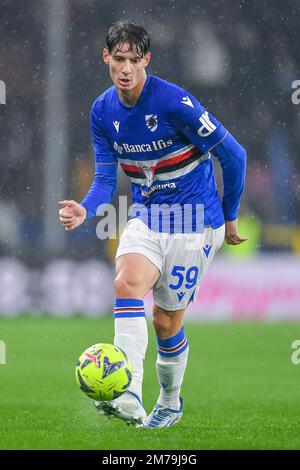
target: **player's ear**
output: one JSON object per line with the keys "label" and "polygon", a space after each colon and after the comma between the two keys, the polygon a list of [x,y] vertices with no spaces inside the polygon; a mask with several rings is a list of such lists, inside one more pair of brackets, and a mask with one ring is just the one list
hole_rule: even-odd
{"label": "player's ear", "polygon": [[106,64],[110,63],[109,62],[109,52],[107,48],[104,48],[103,51],[103,60],[105,63]]}
{"label": "player's ear", "polygon": [[144,59],[144,65],[146,68],[149,63],[151,59],[151,52],[149,51],[145,54]]}

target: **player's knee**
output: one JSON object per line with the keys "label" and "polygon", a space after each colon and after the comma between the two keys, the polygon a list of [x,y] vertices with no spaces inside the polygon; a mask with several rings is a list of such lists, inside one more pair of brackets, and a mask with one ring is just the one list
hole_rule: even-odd
{"label": "player's knee", "polygon": [[141,296],[139,290],[140,292],[139,286],[136,280],[131,279],[124,277],[126,276],[119,275],[115,278],[114,285],[115,291],[117,298],[128,298],[133,297],[133,298]]}

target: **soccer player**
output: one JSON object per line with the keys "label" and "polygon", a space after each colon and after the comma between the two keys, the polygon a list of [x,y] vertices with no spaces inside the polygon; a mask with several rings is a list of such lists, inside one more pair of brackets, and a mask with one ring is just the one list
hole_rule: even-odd
{"label": "soccer player", "polygon": [[[202,279],[214,256],[225,241],[236,246],[247,239],[239,237],[237,219],[240,200],[244,188],[246,152],[230,133],[190,93],[176,85],[145,73],[151,57],[149,36],[143,27],[132,21],[120,21],[110,27],[106,36],[106,46],[103,51],[103,58],[108,67],[114,85],[96,99],[91,110],[91,130],[94,144],[96,168],[93,183],[81,204],[71,200],[60,201],[59,217],[66,231],[73,230],[86,220],[96,215],[97,209],[110,202],[116,190],[118,163],[130,179],[133,201],[140,208],[131,217],[122,234],[116,255],[115,302],[115,345],[125,351],[133,365],[133,376],[129,391],[112,401],[95,403],[101,414],[118,417],[137,426],[152,428],[170,427],[180,420],[183,412],[183,400],[180,393],[187,361],[189,348],[183,325],[184,313],[189,303],[195,299]],[[160,388],[158,400],[148,418],[142,403],[143,364],[148,342],[147,328],[143,298],[152,287],[154,300],[153,323],[157,338],[158,353],[156,367]],[[221,202],[216,188],[211,154],[219,160],[223,172],[224,194]],[[183,207],[191,217],[178,219],[178,214]],[[169,217],[169,229],[165,230],[166,213]],[[163,212],[162,208],[175,206],[175,210]]]}

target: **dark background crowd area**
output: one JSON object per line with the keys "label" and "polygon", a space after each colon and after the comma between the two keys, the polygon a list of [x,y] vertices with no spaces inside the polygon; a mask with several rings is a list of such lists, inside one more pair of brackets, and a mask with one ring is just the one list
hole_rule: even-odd
{"label": "dark background crowd area", "polygon": [[[69,140],[67,178],[65,182],[65,197],[80,201],[90,185],[94,167],[93,151],[89,128],[89,112],[94,99],[111,85],[107,68],[101,60],[107,28],[118,19],[134,19],[142,23],[151,35],[152,58],[148,72],[180,85],[196,96],[205,107],[226,126],[247,150],[248,158],[247,181],[241,211],[259,219],[264,224],[295,225],[300,223],[300,106],[292,103],[292,82],[300,79],[299,42],[300,6],[297,0],[253,1],[160,1],[156,0],[141,2],[124,1],[69,0],[66,26],[67,62],[66,90],[68,111],[66,116]],[[45,107],[47,54],[47,2],[24,0],[22,2],[2,0],[0,8],[0,79],[6,83],[7,95],[7,106],[1,105],[0,128],[0,214],[1,218],[0,239],[0,255],[14,252],[21,257],[43,247],[45,130],[47,123]],[[85,228],[72,238],[87,240],[82,245],[82,253],[91,254],[88,247],[97,244],[94,230]],[[129,193],[129,183],[120,175],[119,194]]]}

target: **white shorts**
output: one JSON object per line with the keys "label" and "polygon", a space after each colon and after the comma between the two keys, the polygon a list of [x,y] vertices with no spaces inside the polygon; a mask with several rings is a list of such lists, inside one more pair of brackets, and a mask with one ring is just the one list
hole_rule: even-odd
{"label": "white shorts", "polygon": [[149,259],[160,270],[160,277],[152,288],[155,304],[165,310],[170,311],[185,309],[189,303],[195,300],[203,278],[214,256],[223,245],[225,233],[225,224],[215,230],[211,227],[205,228],[203,233],[177,233],[173,234],[153,232],[138,218],[129,220],[121,236],[116,257],[129,253],[140,253]]}

